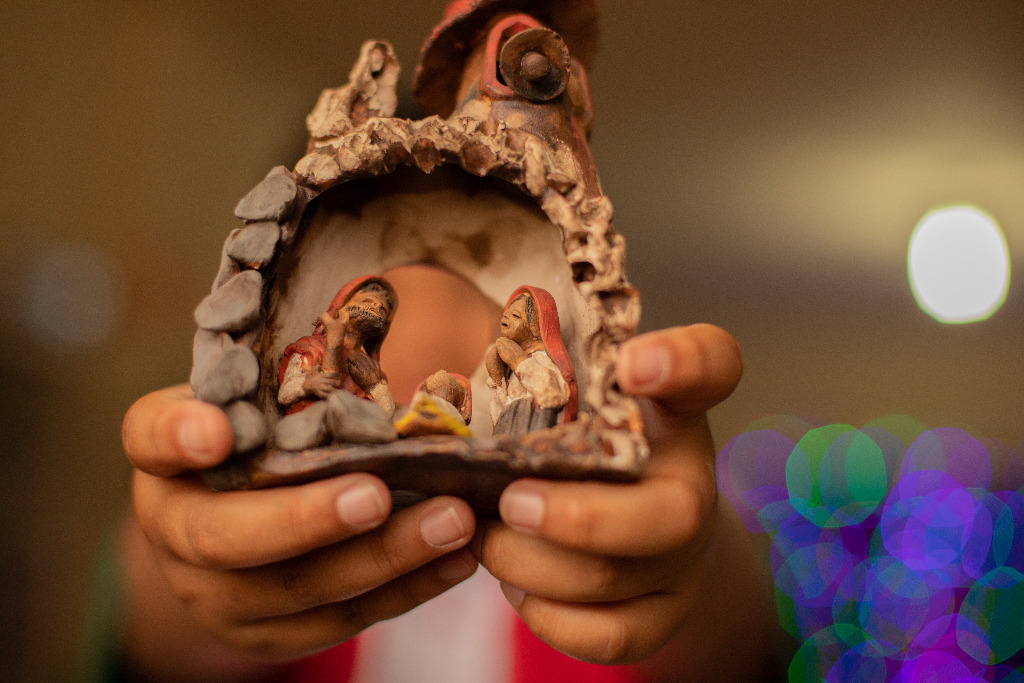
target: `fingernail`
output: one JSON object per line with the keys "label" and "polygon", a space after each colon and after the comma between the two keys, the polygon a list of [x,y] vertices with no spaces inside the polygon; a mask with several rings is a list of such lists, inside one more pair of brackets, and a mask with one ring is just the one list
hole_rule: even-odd
{"label": "fingernail", "polygon": [[344,522],[354,528],[365,528],[376,524],[383,520],[386,514],[385,502],[376,487],[368,483],[359,483],[351,486],[340,493],[336,502],[339,515]]}
{"label": "fingernail", "polygon": [[655,344],[636,344],[638,345],[623,347],[620,365],[625,383],[632,389],[636,391],[650,390],[659,387],[668,373],[670,362],[669,351],[662,346]]}
{"label": "fingernail", "polygon": [[546,504],[544,497],[536,491],[508,490],[501,496],[499,503],[499,510],[502,520],[511,527],[525,531],[533,532],[540,528],[544,519]]}
{"label": "fingernail", "polygon": [[500,583],[500,587],[507,600],[514,608],[518,609],[525,597],[525,592],[506,583]]}
{"label": "fingernail", "polygon": [[185,450],[187,455],[199,465],[210,465],[215,464],[217,454],[211,449],[212,435],[205,420],[198,416],[188,415],[179,422],[177,429],[178,444]]}
{"label": "fingernail", "polygon": [[437,576],[446,583],[454,584],[462,581],[474,574],[478,566],[476,560],[467,552],[460,551],[447,556],[438,561],[436,568]]}
{"label": "fingernail", "polygon": [[433,511],[422,519],[420,526],[422,537],[428,544],[436,548],[442,548],[466,539],[467,535],[465,527],[453,507],[448,506],[443,509]]}

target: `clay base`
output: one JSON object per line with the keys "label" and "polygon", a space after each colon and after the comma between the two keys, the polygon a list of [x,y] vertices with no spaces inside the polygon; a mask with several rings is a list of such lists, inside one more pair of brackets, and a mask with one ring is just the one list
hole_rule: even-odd
{"label": "clay base", "polygon": [[270,450],[260,453],[235,455],[223,464],[202,473],[206,484],[217,490],[252,489],[299,484],[322,478],[355,472],[366,472],[382,478],[393,491],[396,506],[405,506],[428,496],[451,495],[464,499],[482,516],[496,516],[498,499],[506,486],[517,478],[534,477],[562,480],[634,481],[642,475],[641,468],[634,462],[623,465],[604,450],[596,437],[580,430],[571,438],[560,440],[500,437],[464,438],[441,436],[423,437],[376,445],[329,446],[297,452]]}

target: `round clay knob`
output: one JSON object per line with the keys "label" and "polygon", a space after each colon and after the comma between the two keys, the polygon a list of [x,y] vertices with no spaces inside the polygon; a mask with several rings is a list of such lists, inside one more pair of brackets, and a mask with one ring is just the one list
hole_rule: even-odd
{"label": "round clay knob", "polygon": [[568,49],[559,35],[547,28],[538,27],[524,30],[516,34],[506,41],[501,50],[499,61],[499,67],[506,84],[519,95],[532,101],[541,102],[550,100],[562,93],[568,83],[570,72],[570,58]]}
{"label": "round clay knob", "polygon": [[526,79],[533,83],[542,82],[551,72],[552,68],[551,64],[543,54],[531,50],[524,54],[521,61],[521,72]]}

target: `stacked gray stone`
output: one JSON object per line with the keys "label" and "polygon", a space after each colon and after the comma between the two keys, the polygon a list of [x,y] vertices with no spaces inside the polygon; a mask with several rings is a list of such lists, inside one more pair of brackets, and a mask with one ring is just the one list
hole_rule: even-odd
{"label": "stacked gray stone", "polygon": [[281,449],[291,451],[303,450],[321,445],[329,439],[346,444],[371,444],[395,441],[398,436],[392,421],[377,404],[357,397],[345,389],[334,391],[326,400],[315,402],[302,411],[283,417],[277,424],[275,430],[275,444]]}
{"label": "stacked gray stone", "polygon": [[266,417],[254,402],[260,374],[259,363],[251,343],[259,336],[251,333],[262,323],[264,279],[262,272],[274,259],[282,240],[282,226],[287,224],[305,197],[286,168],[280,165],[272,169],[266,178],[241,199],[235,209],[235,216],[245,221],[245,227],[232,231],[225,242],[219,270],[210,293],[196,308],[194,317],[198,328],[193,344],[193,365],[190,382],[197,398],[223,407],[234,429],[234,452],[246,452],[263,446],[267,440],[268,428]]}
{"label": "stacked gray stone", "polygon": [[325,402],[326,406],[325,422],[328,430],[334,440],[345,443],[356,443],[361,444],[384,443],[397,440],[398,436],[390,417],[376,403],[359,398],[345,390],[339,390],[332,393]]}
{"label": "stacked gray stone", "polygon": [[277,423],[275,430],[275,442],[279,448],[289,451],[296,451],[314,447],[323,443],[327,437],[327,430],[325,418],[327,406],[325,401],[317,401],[302,411],[286,416]]}
{"label": "stacked gray stone", "polygon": [[[264,278],[261,271],[272,262],[281,246],[294,231],[291,219],[306,198],[285,167],[277,167],[236,205],[235,215],[246,222],[246,227],[232,231],[223,247],[220,267],[210,294],[196,308],[194,316],[198,329],[194,339],[191,384],[196,397],[225,408],[234,432],[234,452],[247,452],[265,445],[269,434],[266,416],[253,401],[259,384],[260,365],[250,342],[259,335],[251,335],[263,321]],[[338,390],[325,401],[318,401],[304,411],[279,419],[274,431],[275,443],[279,449],[294,451],[317,447],[330,438],[347,443],[384,443],[398,438],[392,422],[376,404],[356,398],[347,391]]]}

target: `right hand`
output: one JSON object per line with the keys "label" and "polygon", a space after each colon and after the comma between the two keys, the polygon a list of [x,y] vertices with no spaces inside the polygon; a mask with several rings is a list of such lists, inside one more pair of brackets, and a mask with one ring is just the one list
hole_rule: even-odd
{"label": "right hand", "polygon": [[325,373],[316,369],[307,374],[303,381],[303,389],[307,395],[314,395],[322,399],[326,399],[329,395],[341,387],[343,382],[340,375],[336,373]]}
{"label": "right hand", "polygon": [[451,497],[436,497],[391,515],[390,492],[381,480],[366,474],[350,474],[302,485],[255,491],[212,492],[193,473],[221,462],[231,450],[231,426],[221,409],[194,399],[185,385],[156,391],[138,400],[126,414],[122,434],[125,451],[135,467],[133,491],[136,516],[168,587],[200,626],[239,653],[265,660],[288,660],[344,641],[372,624],[402,614],[467,578],[476,570],[477,562],[465,547],[475,531],[475,519],[467,503]]}

